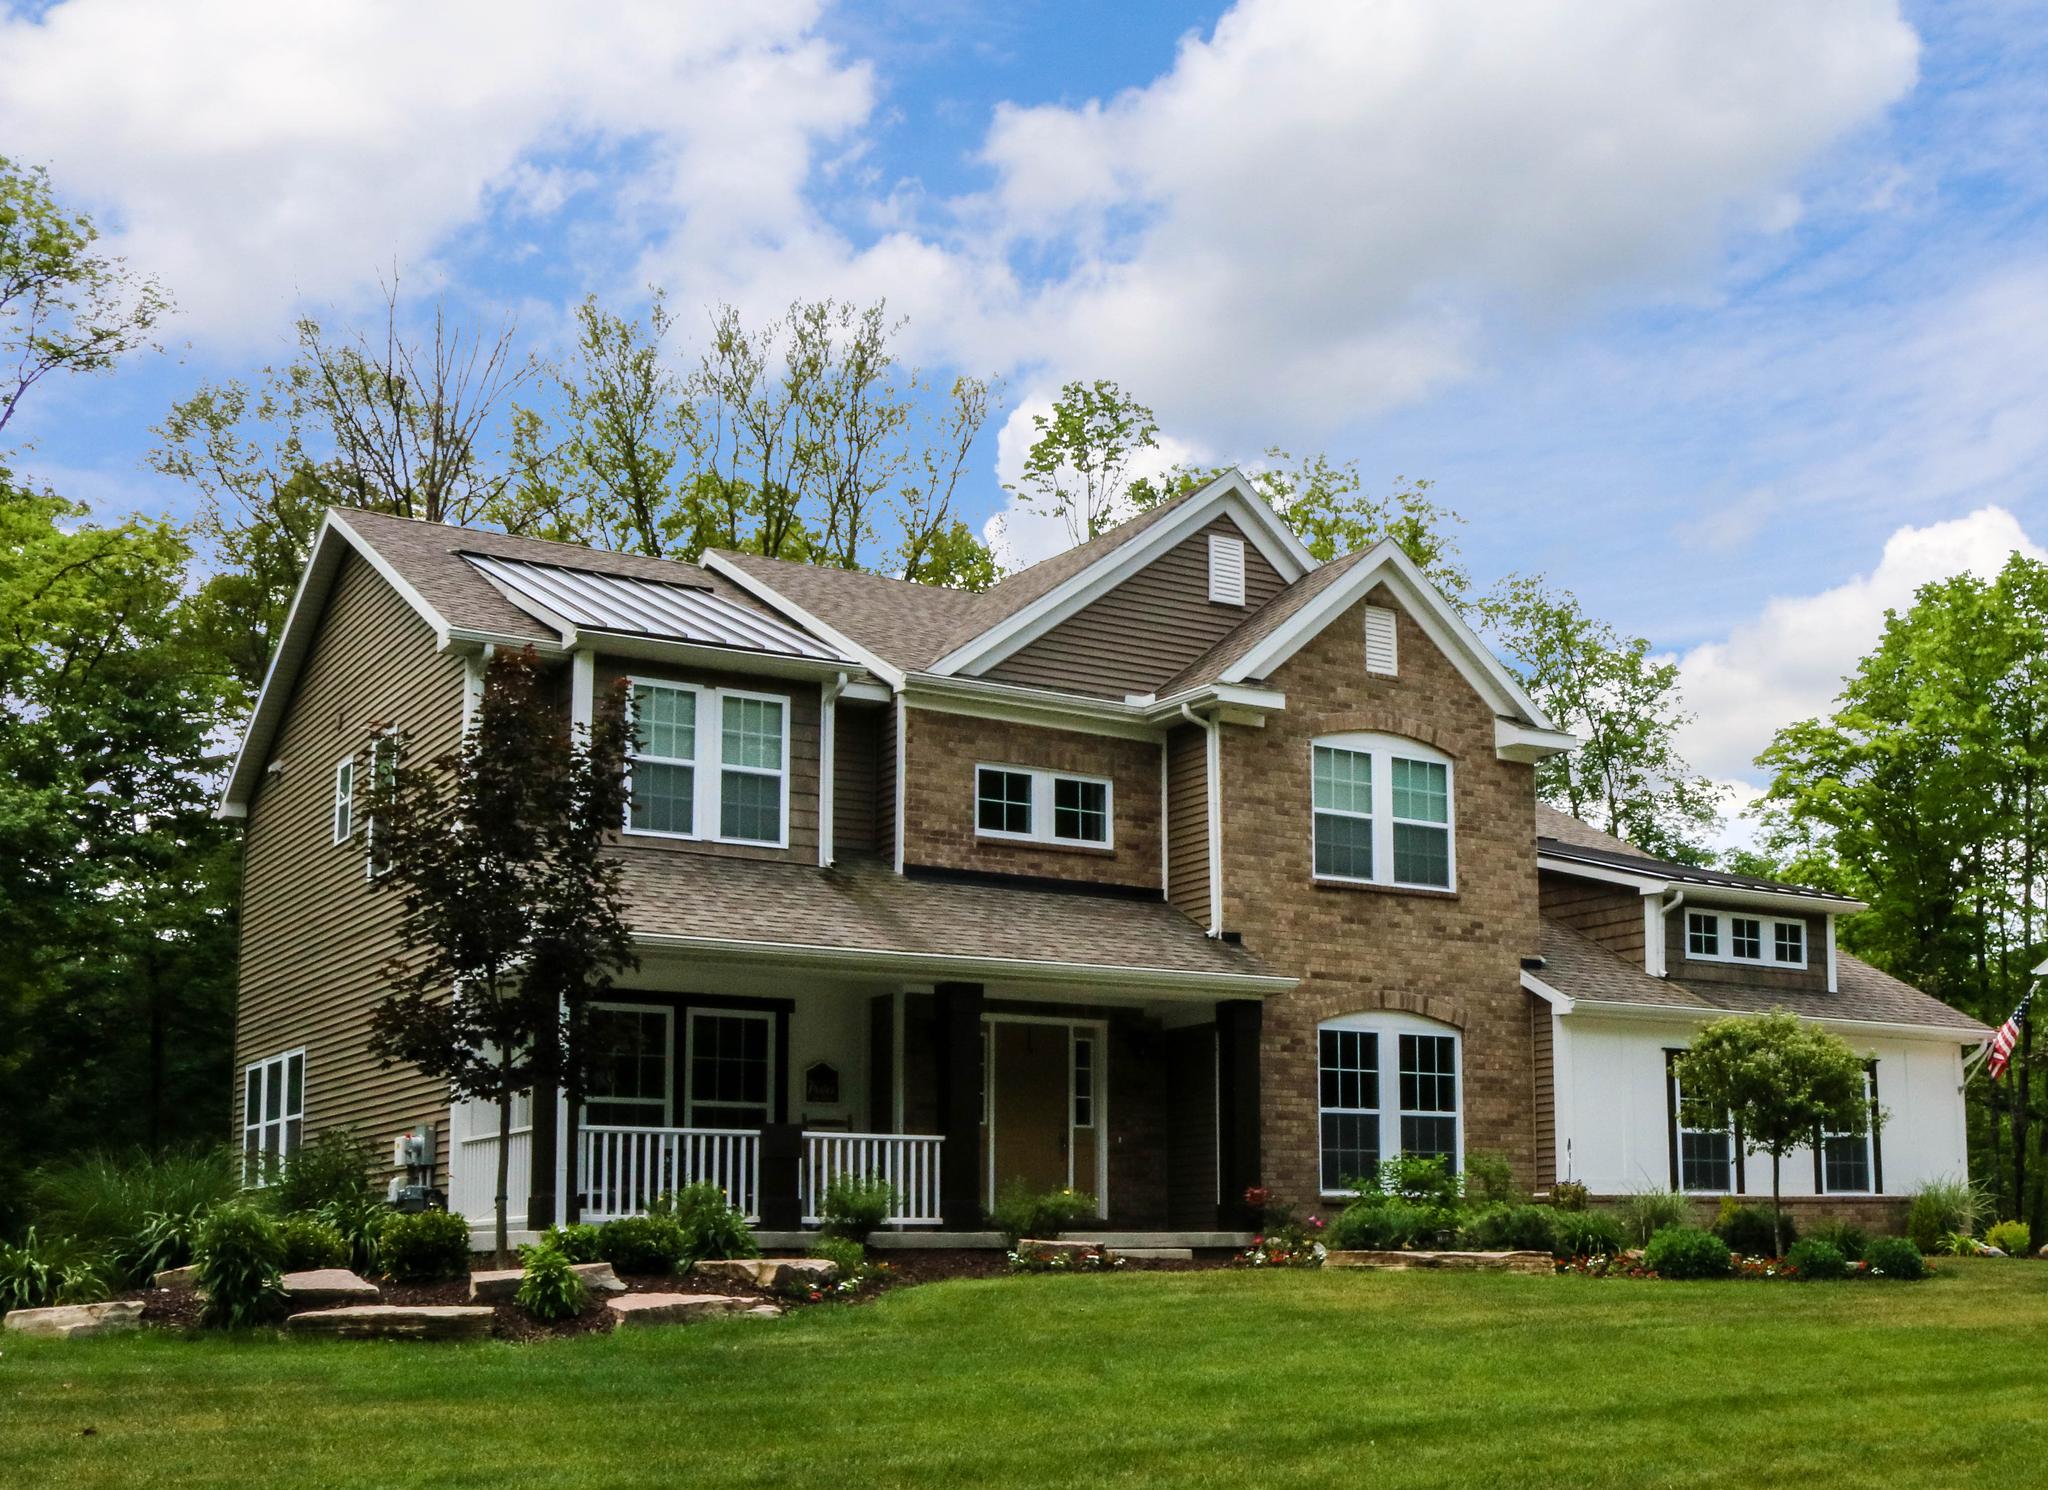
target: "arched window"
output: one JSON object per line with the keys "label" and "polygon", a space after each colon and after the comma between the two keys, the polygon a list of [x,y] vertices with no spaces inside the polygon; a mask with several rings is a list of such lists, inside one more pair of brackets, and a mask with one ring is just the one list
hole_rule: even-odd
{"label": "arched window", "polygon": [[1312,743],[1313,873],[1318,880],[1444,890],[1455,889],[1453,764],[1448,756],[1419,742],[1395,736],[1366,733],[1346,733],[1319,738]]}
{"label": "arched window", "polygon": [[1337,1017],[1318,1026],[1320,1187],[1325,1194],[1343,1193],[1353,1180],[1370,1177],[1380,1163],[1397,1155],[1446,1157],[1454,1170],[1462,1167],[1461,1082],[1461,1038],[1455,1029],[1415,1015],[1388,1011]]}

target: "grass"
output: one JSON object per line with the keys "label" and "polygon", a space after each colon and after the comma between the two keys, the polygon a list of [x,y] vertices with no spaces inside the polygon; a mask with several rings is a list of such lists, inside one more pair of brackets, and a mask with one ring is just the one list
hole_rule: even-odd
{"label": "grass", "polygon": [[1956,1261],[1928,1284],[1693,1284],[1467,1275],[1222,1273],[1035,1277],[921,1286],[866,1306],[526,1345],[422,1346],[154,1336],[76,1343],[0,1341],[0,1478],[25,1486],[296,1484],[327,1487],[863,1484],[881,1486],[1471,1486],[1971,1486],[2032,1483],[2048,1449],[2038,1346],[2048,1335],[2048,1265]]}

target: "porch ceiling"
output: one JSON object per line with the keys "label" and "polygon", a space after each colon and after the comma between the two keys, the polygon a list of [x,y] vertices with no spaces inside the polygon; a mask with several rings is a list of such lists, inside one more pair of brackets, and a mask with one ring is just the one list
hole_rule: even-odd
{"label": "porch ceiling", "polygon": [[1196,923],[1165,903],[1027,886],[898,875],[877,861],[849,860],[831,868],[682,853],[627,849],[624,879],[632,927],[644,943],[935,977],[1031,979],[1066,982],[1117,983],[1133,988],[1242,994],[1280,991],[1294,984],[1244,948],[1209,938]]}

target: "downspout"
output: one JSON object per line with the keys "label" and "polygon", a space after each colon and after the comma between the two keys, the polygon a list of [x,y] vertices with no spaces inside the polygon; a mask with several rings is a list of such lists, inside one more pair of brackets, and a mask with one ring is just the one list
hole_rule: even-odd
{"label": "downspout", "polygon": [[835,856],[835,796],[836,702],[849,684],[849,673],[841,670],[834,680],[821,688],[818,863],[821,868],[831,867]]}
{"label": "downspout", "polygon": [[1220,727],[1214,719],[1196,716],[1184,701],[1179,707],[1184,718],[1205,731],[1205,769],[1207,820],[1207,847],[1210,909],[1208,935],[1214,939],[1223,936],[1222,833]]}
{"label": "downspout", "polygon": [[[1660,934],[1663,933],[1664,924],[1672,913],[1684,904],[1686,897],[1686,891],[1680,887],[1661,903]],[[1657,947],[1657,966],[1654,972],[1654,976],[1667,979],[1670,975],[1664,946],[1668,944],[1668,939]]]}

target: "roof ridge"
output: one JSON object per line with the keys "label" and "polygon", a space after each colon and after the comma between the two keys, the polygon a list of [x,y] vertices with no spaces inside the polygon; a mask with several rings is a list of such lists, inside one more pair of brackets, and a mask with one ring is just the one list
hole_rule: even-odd
{"label": "roof ridge", "polygon": [[601,547],[591,544],[525,533],[514,533],[502,529],[392,513],[373,508],[331,502],[328,507],[346,520],[359,516],[424,527],[435,527],[451,533],[462,533],[526,544],[545,545],[591,556],[620,558],[642,563],[657,563],[702,572],[704,567],[697,562],[668,555],[654,555]]}
{"label": "roof ridge", "polygon": [[752,561],[798,569],[813,573],[839,574],[865,581],[878,581],[915,590],[921,593],[937,593],[976,598],[992,592],[976,592],[869,570],[795,560],[721,547],[702,551],[733,560]]}

